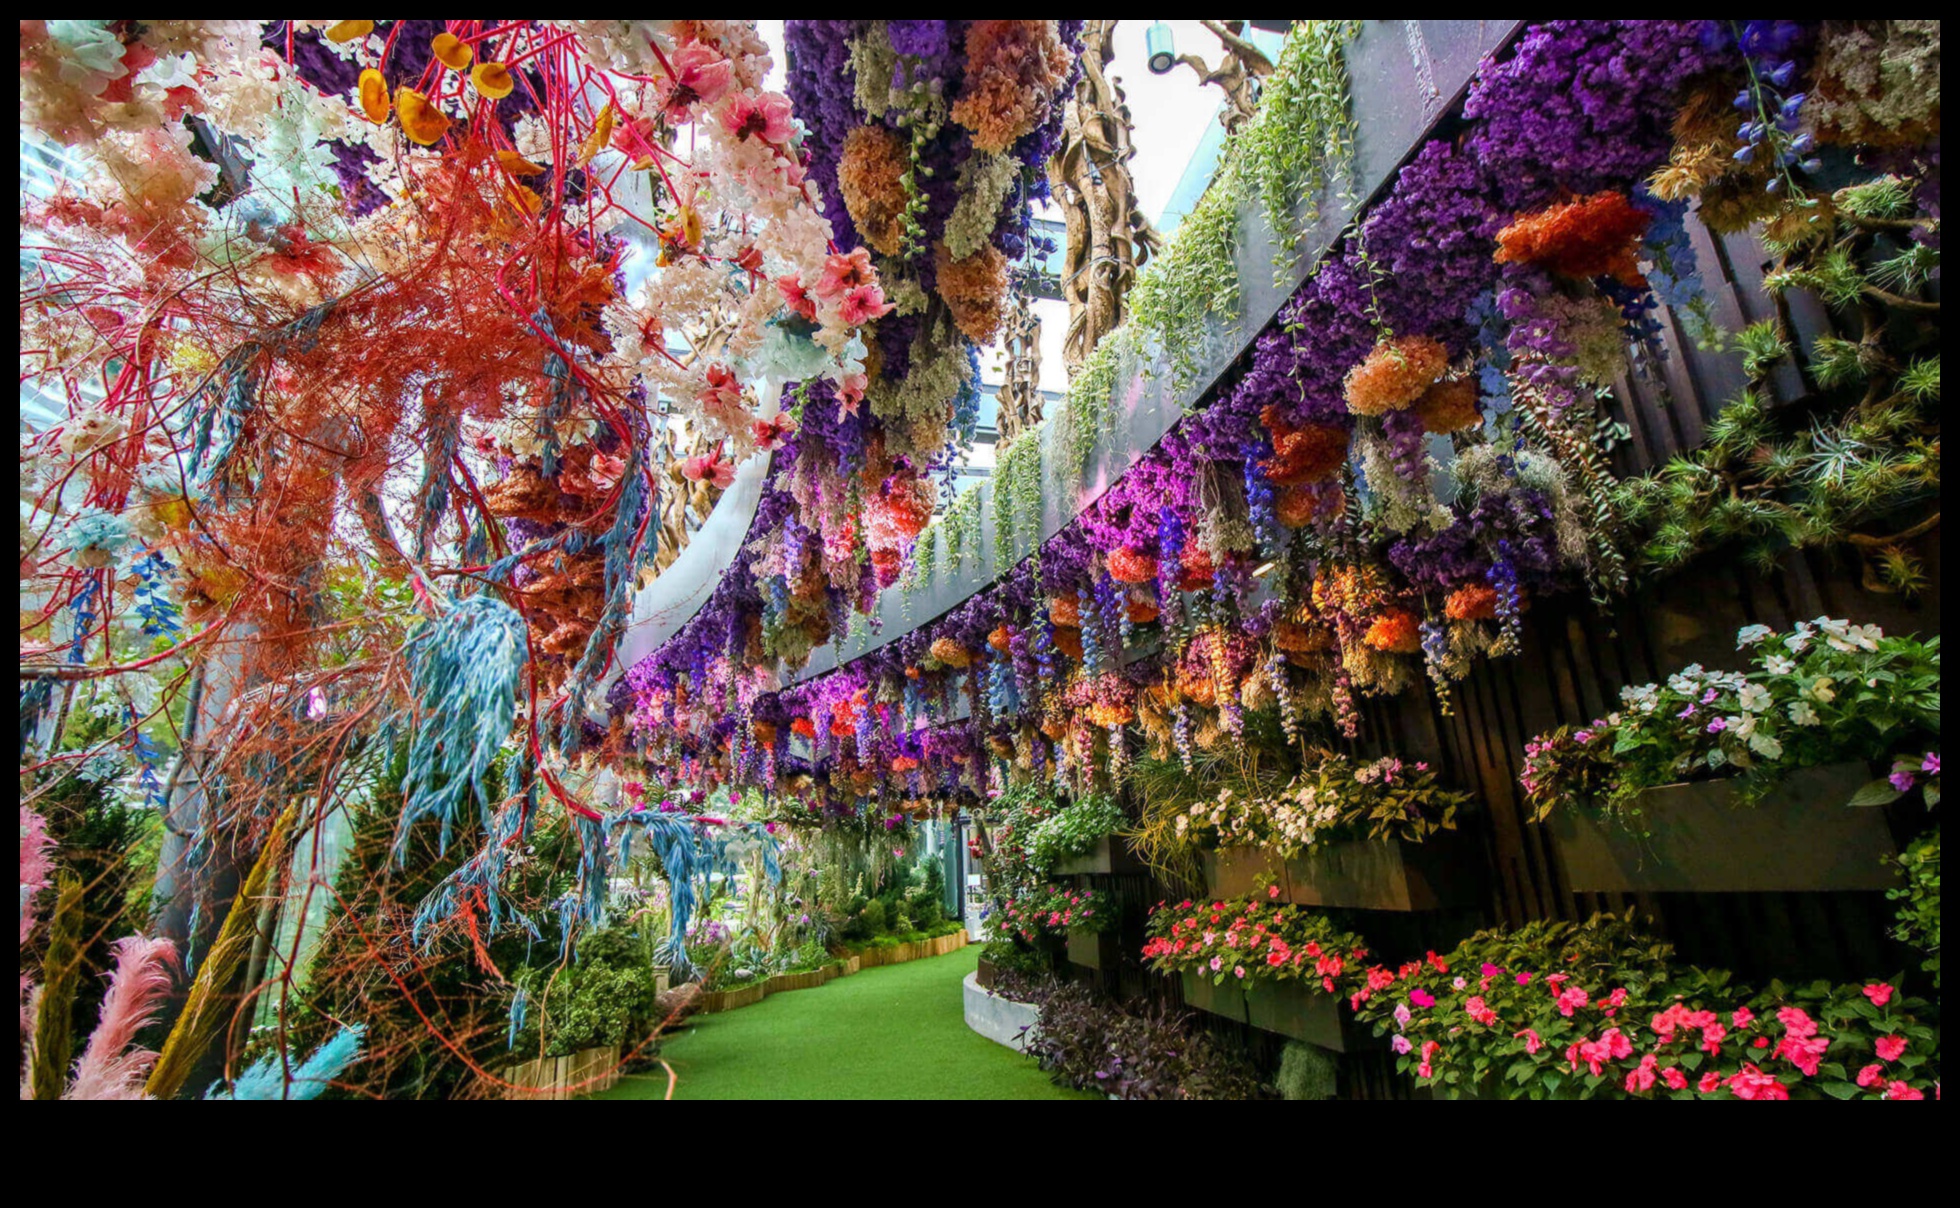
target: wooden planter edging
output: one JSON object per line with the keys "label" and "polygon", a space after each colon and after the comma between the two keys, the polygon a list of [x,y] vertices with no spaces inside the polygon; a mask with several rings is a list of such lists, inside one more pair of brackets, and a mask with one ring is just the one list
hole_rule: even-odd
{"label": "wooden planter edging", "polygon": [[1114,934],[1075,927],[1067,932],[1067,959],[1074,964],[1098,970],[1111,970],[1117,967],[1120,957],[1117,938]]}
{"label": "wooden planter edging", "polygon": [[1104,836],[1086,853],[1057,863],[1053,870],[1056,875],[1130,873],[1143,871],[1143,866],[1130,852],[1126,843],[1113,836]]}
{"label": "wooden planter edging", "polygon": [[1871,776],[1865,764],[1848,763],[1800,770],[1788,777],[1755,806],[1732,806],[1733,786],[1727,779],[1697,782],[1648,789],[1637,801],[1645,839],[1617,823],[1577,811],[1563,810],[1549,822],[1571,889],[1576,892],[1743,892],[1881,890],[1895,886],[1897,873],[1885,860],[1897,851],[1883,810],[1846,804]]}
{"label": "wooden planter edging", "polygon": [[1181,977],[1185,1002],[1189,1006],[1342,1053],[1362,1046],[1366,1041],[1358,1026],[1342,1014],[1340,999],[1299,981],[1257,981],[1247,988],[1232,984],[1214,985],[1211,980],[1186,971]]}
{"label": "wooden planter edging", "polygon": [[836,978],[858,972],[858,961],[854,958],[835,961],[814,970],[776,974],[762,982],[732,990],[704,992],[697,997],[694,1009],[700,1013],[715,1013],[754,1005],[772,994],[819,987]]}
{"label": "wooden planter edging", "polygon": [[1205,853],[1204,864],[1207,882],[1214,897],[1229,899],[1249,895],[1263,876],[1280,888],[1279,899],[1302,905],[1420,912],[1474,900],[1475,883],[1466,870],[1472,866],[1459,833],[1446,831],[1421,844],[1393,840],[1333,842],[1319,845],[1300,856],[1282,861],[1273,853],[1260,848],[1234,847]]}
{"label": "wooden planter edging", "polygon": [[506,1092],[506,1098],[522,1100],[563,1100],[608,1089],[617,1083],[621,1077],[620,1050],[617,1045],[583,1050],[567,1056],[543,1057],[505,1068],[500,1075],[510,1085]]}
{"label": "wooden planter edging", "polygon": [[969,940],[963,929],[934,939],[919,942],[903,943],[890,947],[861,949],[854,952],[854,958],[859,961],[861,968],[872,968],[945,955],[963,948]]}

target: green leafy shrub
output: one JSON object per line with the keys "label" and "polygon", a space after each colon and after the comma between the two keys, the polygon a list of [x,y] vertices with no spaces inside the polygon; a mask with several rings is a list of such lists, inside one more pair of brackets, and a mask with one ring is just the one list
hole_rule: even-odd
{"label": "green leafy shrub", "polygon": [[1643,790],[1687,779],[1738,772],[1739,799],[1756,800],[1792,770],[1850,760],[1887,760],[1903,752],[1890,777],[1873,782],[1850,803],[1876,806],[1917,788],[1931,806],[1939,794],[1940,638],[1886,637],[1878,627],[1819,617],[1783,635],[1756,624],[1738,632],[1738,649],[1755,648],[1756,669],[1746,672],[1709,671],[1693,664],[1661,682],[1622,689],[1622,708],[1584,727],[1563,727],[1529,741],[1520,782],[1537,819],[1559,808],[1597,808],[1610,815],[1629,816]]}
{"label": "green leafy shrub", "polygon": [[1904,886],[1887,892],[1891,900],[1902,903],[1893,934],[1898,939],[1926,953],[1927,958],[1920,967],[1931,974],[1935,988],[1941,987],[1940,951],[1941,909],[1940,869],[1941,843],[1938,827],[1914,841],[1897,860],[1908,881]]}
{"label": "green leafy shrub", "polygon": [[1113,798],[1105,794],[1090,794],[1044,819],[1036,825],[1029,843],[1031,862],[1036,869],[1051,871],[1059,862],[1087,853],[1103,839],[1117,833],[1125,824],[1124,814]]}
{"label": "green leafy shrub", "polygon": [[1333,1053],[1316,1045],[1298,1041],[1289,1041],[1284,1047],[1275,1083],[1281,1098],[1288,1100],[1325,1100],[1335,1097],[1337,1086],[1337,1059]]}
{"label": "green leafy shrub", "polygon": [[518,1031],[511,1051],[519,1058],[568,1055],[586,1049],[624,1044],[635,1035],[635,1028],[652,1017],[656,984],[652,967],[646,961],[638,935],[628,927],[609,927],[586,934],[578,944],[574,961],[519,970],[514,980],[525,995],[524,1024]]}

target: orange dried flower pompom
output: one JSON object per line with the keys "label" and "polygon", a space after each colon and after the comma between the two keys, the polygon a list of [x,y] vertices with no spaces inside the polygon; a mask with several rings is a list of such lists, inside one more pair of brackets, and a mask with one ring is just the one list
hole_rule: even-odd
{"label": "orange dried flower pompom", "polygon": [[1326,480],[1334,475],[1346,460],[1351,437],[1347,429],[1333,425],[1311,425],[1295,428],[1270,415],[1274,408],[1268,407],[1266,426],[1272,435],[1274,455],[1261,463],[1261,467],[1275,486],[1303,485]]}
{"label": "orange dried flower pompom", "polygon": [[903,219],[908,199],[902,180],[910,156],[897,134],[882,125],[859,125],[847,133],[838,169],[838,187],[854,225],[869,247],[887,256],[897,255],[901,248],[904,234]]}
{"label": "orange dried flower pompom", "polygon": [[542,175],[548,170],[544,167],[532,162],[517,152],[509,150],[499,150],[496,155],[500,166],[512,175],[521,176]]}
{"label": "orange dried flower pompom", "polygon": [[1447,434],[1471,428],[1482,422],[1474,379],[1465,377],[1439,381],[1433,385],[1417,400],[1412,409],[1421,421],[1426,432],[1434,434]]}
{"label": "orange dried flower pompom", "polygon": [[1500,232],[1496,261],[1534,263],[1568,276],[1588,279],[1606,275],[1629,287],[1640,288],[1646,283],[1637,266],[1638,247],[1652,216],[1635,206],[1626,195],[1612,191],[1604,191],[1520,217]]}
{"label": "orange dried flower pompom", "polygon": [[463,42],[454,33],[444,32],[434,36],[431,43],[433,53],[437,60],[450,69],[460,72],[468,68],[473,58],[473,48]]}
{"label": "orange dried flower pompom", "polygon": [[806,738],[813,738],[815,734],[815,724],[809,717],[797,717],[791,721],[791,730],[793,734]]}
{"label": "orange dried flower pompom", "polygon": [[1068,657],[1080,661],[1085,656],[1080,629],[1062,627],[1054,631],[1055,645]]}
{"label": "orange dried flower pompom", "polygon": [[1010,645],[1013,635],[1013,630],[1003,623],[988,634],[988,644],[999,653],[1004,654],[1010,653]]}
{"label": "orange dried flower pompom", "polygon": [[1158,569],[1157,558],[1127,547],[1122,547],[1110,552],[1105,559],[1107,569],[1112,579],[1125,584],[1141,584],[1155,581]]}
{"label": "orange dried flower pompom", "polygon": [[424,146],[433,145],[445,136],[450,126],[450,119],[431,103],[426,95],[415,89],[404,87],[396,92],[396,108],[404,131],[412,141]]}
{"label": "orange dried flower pompom", "polygon": [[899,755],[890,761],[890,770],[895,773],[904,774],[915,770],[920,766],[920,762],[917,758],[907,755]]}
{"label": "orange dried flower pompom", "polygon": [[1384,652],[1410,654],[1418,652],[1420,648],[1419,620],[1411,613],[1396,608],[1380,614],[1369,627],[1363,639],[1367,645]]}
{"label": "orange dried flower pompom", "polygon": [[1056,596],[1049,599],[1048,611],[1051,624],[1059,628],[1079,629],[1081,624],[1079,603],[1076,597],[1068,596]]}
{"label": "orange dried flower pompom", "polygon": [[1283,620],[1274,627],[1274,643],[1281,650],[1289,654],[1309,654],[1331,649],[1335,643],[1332,631],[1324,625],[1310,624],[1292,620]]}
{"label": "orange dried flower pompom", "polygon": [[1120,702],[1097,702],[1091,704],[1086,710],[1089,720],[1095,725],[1104,729],[1111,729],[1121,725],[1127,725],[1135,719],[1135,709],[1131,704]]}
{"label": "orange dried flower pompom", "polygon": [[378,125],[386,123],[391,110],[387,84],[381,72],[373,68],[367,68],[361,72],[358,84],[359,102],[364,116],[371,122]]}
{"label": "orange dried flower pompom", "polygon": [[949,637],[942,637],[934,640],[929,647],[930,654],[948,667],[957,668],[967,667],[971,662],[971,653],[957,641]]}
{"label": "orange dried flower pompom", "polygon": [[1200,547],[1192,546],[1183,551],[1180,562],[1181,572],[1176,586],[1185,591],[1195,591],[1210,586],[1215,576],[1216,571],[1209,553]]}
{"label": "orange dried flower pompom", "polygon": [[1134,625],[1148,624],[1157,620],[1160,615],[1160,608],[1155,601],[1145,598],[1131,597],[1126,608],[1128,619]]}
{"label": "orange dried flower pompom", "polygon": [[1047,718],[1039,726],[1042,733],[1052,742],[1061,742],[1067,731],[1066,722],[1058,718]]}
{"label": "orange dried flower pompom", "polygon": [[905,674],[907,678],[915,681],[920,679],[922,675],[922,671],[920,667],[916,665],[910,665],[905,668]]}
{"label": "orange dried flower pompom", "polygon": [[1276,515],[1282,526],[1291,529],[1302,528],[1311,521],[1317,510],[1317,493],[1304,486],[1283,487],[1277,494]]}
{"label": "orange dried flower pompom", "polygon": [[988,741],[991,750],[1000,757],[1011,759],[1016,755],[1014,740],[1010,736],[996,734],[989,736]]}
{"label": "orange dried flower pompom", "polygon": [[954,260],[945,244],[940,242],[934,246],[937,291],[948,306],[960,331],[977,344],[991,343],[1000,328],[1004,300],[1008,285],[1008,260],[1001,250],[989,243],[962,260]]}
{"label": "orange dried flower pompom", "polygon": [[1214,681],[1208,677],[1188,674],[1180,672],[1176,682],[1177,689],[1186,700],[1201,707],[1213,707],[1217,700],[1217,690]]}
{"label": "orange dried flower pompom", "polygon": [[967,30],[964,84],[949,113],[954,121],[973,132],[972,145],[984,152],[1001,153],[1042,123],[1066,81],[1071,59],[1060,37],[1057,22],[1049,20],[975,20]]}
{"label": "orange dried flower pompom", "polygon": [[761,746],[772,746],[776,739],[778,731],[775,723],[764,721],[753,721],[752,726],[752,733],[755,740]]}
{"label": "orange dried flower pompom", "polygon": [[363,38],[372,33],[375,27],[375,22],[371,20],[359,20],[355,21],[339,21],[328,27],[324,34],[326,39],[336,44],[343,44]]}
{"label": "orange dried flower pompom", "polygon": [[492,62],[481,62],[470,69],[471,84],[479,94],[491,99],[501,99],[510,95],[515,86],[515,80],[504,63]]}
{"label": "orange dried flower pompom", "polygon": [[1382,340],[1346,377],[1345,394],[1349,412],[1361,415],[1378,415],[1408,407],[1434,382],[1444,374],[1448,365],[1447,352],[1439,342],[1427,336],[1413,336]]}
{"label": "orange dried flower pompom", "polygon": [[1497,614],[1497,592],[1493,587],[1483,584],[1468,584],[1452,591],[1446,601],[1445,612],[1449,619],[1459,621],[1486,620],[1495,619]]}
{"label": "orange dried flower pompom", "polygon": [[888,588],[897,582],[903,570],[903,557],[899,550],[892,548],[870,550],[870,559],[880,588]]}
{"label": "orange dried flower pompom", "polygon": [[867,541],[873,548],[896,547],[918,536],[931,519],[936,504],[931,480],[912,476],[895,476],[887,481],[882,492],[867,499],[865,509],[868,524]]}

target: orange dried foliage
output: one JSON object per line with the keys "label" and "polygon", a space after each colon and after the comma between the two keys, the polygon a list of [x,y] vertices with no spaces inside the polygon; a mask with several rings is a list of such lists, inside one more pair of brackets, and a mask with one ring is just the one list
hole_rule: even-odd
{"label": "orange dried foliage", "polygon": [[1466,377],[1440,381],[1431,386],[1414,404],[1413,409],[1428,433],[1447,434],[1471,428],[1482,422],[1482,415],[1478,408],[1478,397],[1475,381]]}
{"label": "orange dried foliage", "polygon": [[1008,262],[1005,254],[991,244],[986,244],[963,260],[954,260],[943,242],[934,246],[938,293],[947,304],[960,331],[977,344],[991,343],[999,331],[1008,283]]}
{"label": "orange dried foliage", "polygon": [[873,249],[887,256],[898,255],[905,235],[902,220],[908,200],[902,180],[908,157],[906,148],[896,133],[876,124],[855,127],[847,134],[838,169],[838,187],[857,231]]}
{"label": "orange dried foliage", "polygon": [[1588,279],[1605,275],[1635,289],[1646,285],[1637,265],[1638,246],[1652,216],[1634,206],[1626,195],[1613,191],[1604,191],[1520,217],[1500,232],[1496,261],[1532,263],[1565,275]]}
{"label": "orange dried foliage", "polygon": [[950,112],[952,119],[973,132],[973,143],[977,150],[1000,153],[1042,123],[1066,79],[1071,61],[1055,22],[1046,20],[976,20],[969,26],[965,46],[967,59],[964,85]]}

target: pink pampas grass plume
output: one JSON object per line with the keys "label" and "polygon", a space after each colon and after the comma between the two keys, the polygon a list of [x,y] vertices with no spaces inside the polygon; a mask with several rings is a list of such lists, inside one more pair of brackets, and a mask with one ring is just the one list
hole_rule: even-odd
{"label": "pink pampas grass plume", "polygon": [[45,818],[29,807],[22,805],[19,811],[20,944],[25,945],[36,923],[34,909],[36,896],[49,885],[52,869],[49,853],[52,846]]}
{"label": "pink pampas grass plume", "polygon": [[171,940],[130,936],[116,942],[116,963],[102,1007],[100,1020],[75,1068],[74,1076],[62,1098],[76,1100],[123,1100],[144,1098],[143,1083],[158,1054],[135,1044],[141,1030],[155,1020],[171,986],[176,954]]}

